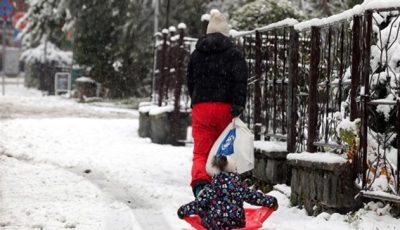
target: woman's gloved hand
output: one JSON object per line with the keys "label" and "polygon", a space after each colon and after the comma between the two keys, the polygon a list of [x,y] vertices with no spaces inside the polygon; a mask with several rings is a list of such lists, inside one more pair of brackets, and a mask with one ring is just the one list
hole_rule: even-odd
{"label": "woman's gloved hand", "polygon": [[230,115],[231,113],[232,117],[236,117],[240,116],[240,114],[244,111],[244,107],[236,105],[232,105],[231,109],[230,110]]}

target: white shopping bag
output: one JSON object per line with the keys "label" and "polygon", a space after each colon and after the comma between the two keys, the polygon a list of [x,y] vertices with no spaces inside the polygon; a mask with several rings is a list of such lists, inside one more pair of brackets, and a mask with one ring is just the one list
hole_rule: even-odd
{"label": "white shopping bag", "polygon": [[237,166],[237,170],[239,174],[252,170],[254,167],[254,136],[245,123],[238,118],[234,118],[232,122],[228,125],[216,141],[211,149],[207,160],[206,169],[208,175],[213,176],[214,174],[211,163],[213,156],[221,154],[225,155],[229,155],[235,162]]}

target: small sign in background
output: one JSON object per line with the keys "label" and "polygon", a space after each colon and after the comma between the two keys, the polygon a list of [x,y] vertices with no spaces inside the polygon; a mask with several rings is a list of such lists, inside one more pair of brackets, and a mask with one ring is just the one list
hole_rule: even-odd
{"label": "small sign in background", "polygon": [[55,74],[55,95],[57,95],[60,93],[66,93],[70,94],[71,88],[71,74],[66,72],[59,72]]}

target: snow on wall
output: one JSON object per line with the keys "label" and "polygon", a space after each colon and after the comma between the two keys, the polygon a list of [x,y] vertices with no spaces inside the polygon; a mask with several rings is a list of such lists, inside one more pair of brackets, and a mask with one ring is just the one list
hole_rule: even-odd
{"label": "snow on wall", "polygon": [[259,149],[268,152],[283,152],[287,151],[287,144],[286,142],[282,142],[264,141],[254,141],[254,147],[255,149]]}
{"label": "snow on wall", "polygon": [[290,160],[301,160],[314,162],[327,163],[346,163],[347,160],[343,158],[343,157],[339,155],[334,153],[324,152],[312,153],[304,152],[299,154],[297,153],[288,154],[287,159]]}
{"label": "snow on wall", "polygon": [[150,109],[149,111],[149,115],[158,115],[163,113],[170,112],[174,111],[174,106],[170,105],[166,105],[168,106],[159,107],[155,107]]}

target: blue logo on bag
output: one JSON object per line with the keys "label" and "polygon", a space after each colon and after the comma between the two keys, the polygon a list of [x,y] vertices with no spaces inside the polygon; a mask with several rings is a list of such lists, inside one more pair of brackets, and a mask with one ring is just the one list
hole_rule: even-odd
{"label": "blue logo on bag", "polygon": [[234,141],[236,137],[236,129],[233,129],[229,131],[227,135],[223,140],[220,145],[216,154],[217,155],[221,155],[219,154],[226,155],[230,155],[234,153]]}

